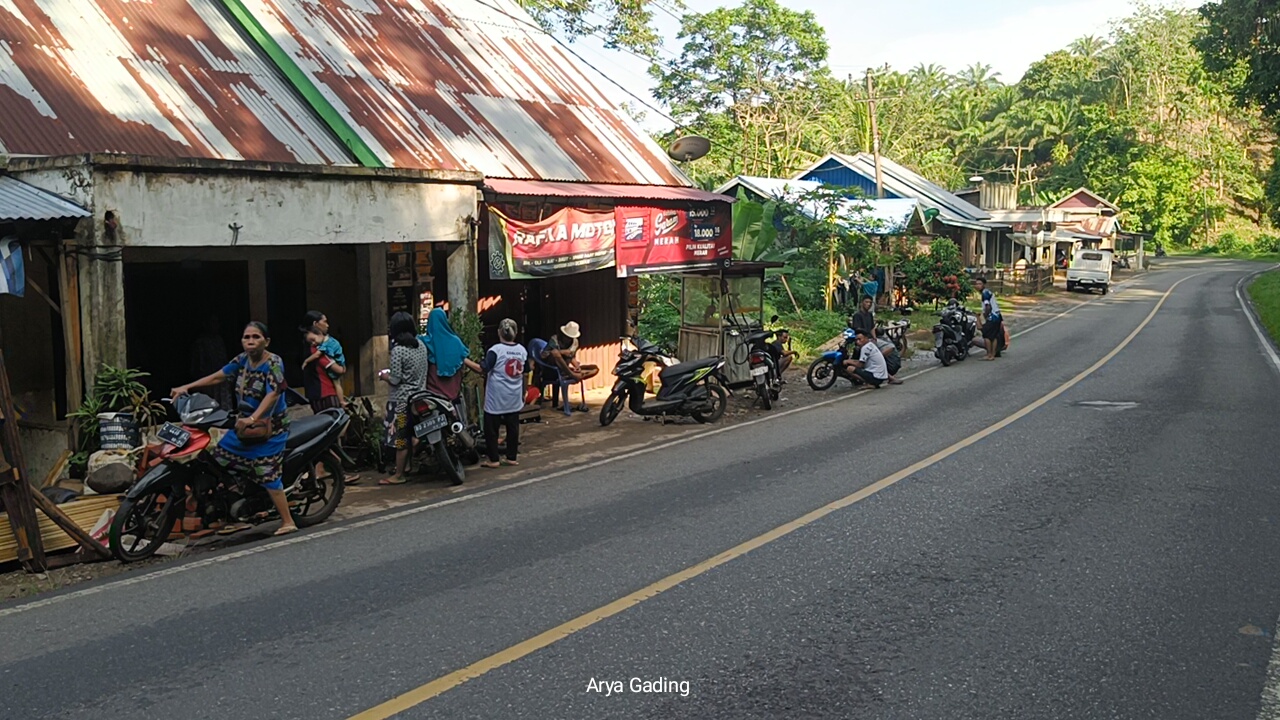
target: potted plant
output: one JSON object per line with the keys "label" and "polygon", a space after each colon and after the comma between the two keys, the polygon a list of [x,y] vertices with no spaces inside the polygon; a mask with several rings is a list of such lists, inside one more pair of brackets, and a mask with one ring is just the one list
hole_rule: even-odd
{"label": "potted plant", "polygon": [[148,390],[140,381],[149,374],[135,369],[119,368],[104,364],[96,375],[94,385],[79,407],[67,415],[73,421],[76,440],[76,452],[71,456],[69,466],[73,477],[83,477],[91,454],[102,446],[103,415],[116,414],[112,430],[135,436],[129,439],[133,446],[140,444],[143,432],[165,417],[165,408],[160,404],[152,401]]}

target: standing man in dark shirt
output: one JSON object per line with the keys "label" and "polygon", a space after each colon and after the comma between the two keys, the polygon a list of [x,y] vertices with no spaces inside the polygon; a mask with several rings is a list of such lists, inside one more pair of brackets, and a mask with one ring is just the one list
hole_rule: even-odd
{"label": "standing man in dark shirt", "polygon": [[865,331],[870,337],[875,338],[875,318],[872,309],[872,301],[870,297],[864,297],[857,312],[853,316],[851,322],[851,327],[856,332],[861,331]]}
{"label": "standing man in dark shirt", "polygon": [[999,354],[1004,331],[1002,314],[994,294],[987,286],[985,278],[981,277],[975,281],[975,287],[979,291],[982,303],[982,315],[984,322],[982,329],[982,334],[986,350],[984,360],[991,361],[996,359]]}

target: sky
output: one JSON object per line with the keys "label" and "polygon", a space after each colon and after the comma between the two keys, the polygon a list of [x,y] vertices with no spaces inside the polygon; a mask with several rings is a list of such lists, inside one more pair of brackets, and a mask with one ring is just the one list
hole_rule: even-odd
{"label": "sky", "polygon": [[[781,0],[788,8],[812,11],[826,30],[831,71],[836,75],[862,75],[867,68],[887,64],[903,71],[920,64],[938,64],[953,72],[979,61],[992,66],[1004,83],[1016,82],[1032,62],[1084,35],[1107,36],[1111,22],[1131,14],[1134,6],[1125,0],[893,0],[887,3],[864,0]],[[633,94],[656,106],[650,92],[652,84],[645,61],[623,52],[605,49],[599,41],[589,37],[574,41],[571,46],[618,85],[605,84],[616,101],[638,104]],[[678,53],[677,21],[661,11],[657,15],[658,26],[668,39],[661,57],[669,61]],[[739,0],[685,0],[690,12],[705,12],[717,7],[736,4]],[[671,125],[652,110],[646,110],[645,127],[658,131]],[[1152,3],[1184,7],[1198,6],[1199,0],[1170,0]]]}

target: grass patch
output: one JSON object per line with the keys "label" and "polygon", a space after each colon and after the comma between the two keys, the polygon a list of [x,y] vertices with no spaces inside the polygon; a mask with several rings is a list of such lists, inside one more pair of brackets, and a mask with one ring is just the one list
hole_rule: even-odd
{"label": "grass patch", "polygon": [[1213,257],[1225,259],[1260,261],[1280,262],[1280,253],[1259,252],[1246,248],[1236,249],[1227,251],[1220,249],[1216,246],[1209,246],[1196,249],[1180,249],[1170,252],[1170,256],[1189,257]]}
{"label": "grass patch", "polygon": [[[799,362],[811,361],[819,355],[818,348],[840,335],[847,326],[849,313],[834,311],[818,311],[791,312],[780,316],[776,326],[788,328],[792,336],[792,348],[800,353]],[[905,318],[911,322],[910,331],[931,327],[936,317],[928,311],[920,310],[914,313],[903,315],[895,311],[882,310],[876,313],[877,321],[892,322]]]}
{"label": "grass patch", "polygon": [[1280,271],[1272,271],[1262,275],[1249,286],[1248,291],[1260,318],[1273,340],[1280,339]]}
{"label": "grass patch", "polygon": [[844,313],[822,311],[790,312],[781,316],[776,326],[787,328],[792,335],[792,349],[800,353],[799,361],[803,362],[811,360],[818,355],[818,348],[840,334],[846,326],[848,316]]}

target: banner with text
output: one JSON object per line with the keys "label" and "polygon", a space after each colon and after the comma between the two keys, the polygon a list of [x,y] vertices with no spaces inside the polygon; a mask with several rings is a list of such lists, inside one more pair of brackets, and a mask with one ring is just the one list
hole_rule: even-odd
{"label": "banner with text", "polygon": [[613,211],[596,212],[566,208],[541,221],[528,222],[511,219],[490,207],[489,244],[489,277],[495,280],[540,278],[580,273],[612,267],[615,262],[615,217]]}
{"label": "banner with text", "polygon": [[617,273],[620,278],[639,274],[671,272],[706,267],[727,266],[732,254],[731,214],[728,203],[709,203],[679,210],[642,207],[620,207],[615,210],[617,221]]}

